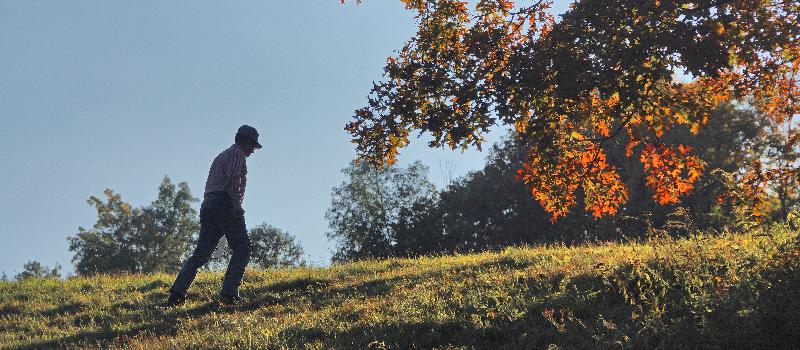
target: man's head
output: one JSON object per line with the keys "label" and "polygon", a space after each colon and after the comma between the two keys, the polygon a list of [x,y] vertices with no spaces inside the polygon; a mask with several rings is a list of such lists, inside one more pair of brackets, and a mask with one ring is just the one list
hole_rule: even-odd
{"label": "man's head", "polygon": [[235,139],[236,144],[240,146],[248,157],[253,153],[255,149],[263,148],[258,141],[258,137],[259,135],[255,128],[247,125],[242,125],[238,130]]}

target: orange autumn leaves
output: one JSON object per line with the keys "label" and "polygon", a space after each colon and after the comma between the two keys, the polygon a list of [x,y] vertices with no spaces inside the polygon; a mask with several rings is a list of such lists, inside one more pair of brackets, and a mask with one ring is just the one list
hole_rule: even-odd
{"label": "orange autumn leaves", "polygon": [[[616,168],[609,163],[602,144],[624,130],[627,137],[625,148],[626,157],[632,157],[635,150],[641,149],[639,159],[643,167],[647,186],[653,191],[653,199],[661,205],[678,203],[682,196],[691,192],[706,166],[701,159],[691,154],[691,148],[683,145],[668,145],[658,141],[658,137],[676,124],[683,124],[695,131],[698,125],[706,123],[707,115],[688,119],[685,106],[691,100],[708,101],[709,106],[713,107],[723,100],[715,89],[697,88],[707,84],[690,83],[675,89],[665,101],[668,105],[656,105],[637,111],[628,106],[621,106],[619,93],[612,93],[608,98],[602,98],[596,89],[577,104],[571,114],[584,116],[584,127],[579,129],[565,114],[552,123],[553,143],[545,147],[533,147],[529,152],[527,160],[517,172],[517,179],[528,185],[532,194],[548,213],[552,214],[551,223],[567,215],[576,203],[576,190],[582,189],[585,209],[597,218],[616,214],[628,199],[629,193]],[[526,123],[516,123],[517,132],[525,132]],[[615,117],[627,120],[614,126]],[[687,90],[693,92],[690,98],[686,97]]]}
{"label": "orange autumn leaves", "polygon": [[[628,200],[628,191],[615,167],[608,164],[606,154],[599,144],[586,138],[564,115],[552,124],[564,128],[554,128],[553,132],[556,136],[553,151],[542,153],[536,147],[529,150],[528,159],[517,173],[517,179],[527,184],[536,199],[548,213],[552,214],[551,223],[568,214],[571,208],[576,202],[576,191],[579,187],[583,190],[585,208],[596,217],[616,214],[620,205]],[[599,98],[599,93],[595,90],[586,98],[584,103],[578,103],[576,113],[587,114],[592,132],[603,139],[611,137],[612,111],[619,105],[619,95],[615,93],[606,99]],[[526,123],[516,123],[517,132],[525,132]]]}
{"label": "orange autumn leaves", "polygon": [[[583,189],[585,209],[597,218],[616,214],[620,206],[627,201],[629,194],[627,189],[615,167],[608,164],[605,152],[594,143],[589,143],[579,152],[566,151],[554,162],[533,150],[529,154],[528,160],[518,172],[517,179],[529,185],[533,195],[546,211],[552,214],[550,221],[554,222],[567,215],[576,203],[576,191],[579,187]],[[653,190],[653,199],[661,205],[677,203],[682,195],[689,193],[701,176],[705,166],[704,162],[696,156],[690,154],[691,148],[683,145],[669,146],[662,144],[655,145],[649,144],[641,153],[640,160],[643,165],[646,176],[646,185]]]}
{"label": "orange autumn leaves", "polygon": [[690,155],[691,147],[681,145],[675,146],[657,145],[647,145],[641,154],[640,160],[644,166],[644,170],[646,174],[646,184],[654,191],[653,199],[662,205],[667,204],[677,203],[681,195],[688,193],[692,190],[696,181],[701,177],[704,166],[704,162],[696,156]]}
{"label": "orange autumn leaves", "polygon": [[529,184],[538,184],[531,187],[532,194],[548,213],[552,214],[550,221],[554,222],[560,217],[566,216],[575,202],[575,191],[581,186],[585,194],[584,199],[586,208],[596,217],[615,214],[621,204],[628,200],[628,190],[622,182],[616,169],[608,164],[605,152],[593,144],[587,144],[586,148],[579,152],[566,152],[562,154],[557,162],[548,161],[536,152],[529,153],[529,161],[523,164],[523,168],[518,170],[518,179]]}

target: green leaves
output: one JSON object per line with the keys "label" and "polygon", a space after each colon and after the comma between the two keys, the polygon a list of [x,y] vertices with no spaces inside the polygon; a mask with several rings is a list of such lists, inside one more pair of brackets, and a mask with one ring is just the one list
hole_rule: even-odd
{"label": "green leaves", "polygon": [[79,228],[79,232],[74,236],[68,237],[70,245],[69,250],[75,253],[72,260],[76,272],[81,275],[89,275],[101,273],[176,271],[180,268],[181,258],[188,253],[192,237],[199,229],[197,213],[190,205],[198,200],[192,196],[186,183],[173,184],[166,175],[158,189],[158,198],[146,207],[132,208],[130,204],[122,201],[121,196],[108,189],[104,190],[105,200],[92,196],[87,202],[96,209],[98,218],[92,229]]}
{"label": "green leaves", "polygon": [[343,183],[333,189],[331,204],[325,215],[331,230],[327,234],[328,238],[338,240],[338,245],[333,260],[338,262],[357,259],[385,257],[392,255],[399,240],[397,234],[404,218],[408,218],[408,212],[416,210],[415,206],[435,198],[437,193],[433,185],[427,178],[428,168],[418,162],[413,163],[406,168],[391,166],[377,168],[369,163],[353,163],[342,171],[348,177]]}

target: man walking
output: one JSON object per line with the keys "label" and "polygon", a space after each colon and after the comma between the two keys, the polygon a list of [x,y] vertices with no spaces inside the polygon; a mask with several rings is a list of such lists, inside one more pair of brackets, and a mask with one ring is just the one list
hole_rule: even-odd
{"label": "man walking", "polygon": [[255,150],[262,147],[258,142],[258,132],[252,126],[242,125],[235,136],[235,144],[218,155],[212,163],[205,186],[204,197],[200,211],[200,232],[197,246],[178,274],[175,281],[169,291],[167,306],[177,306],[185,300],[187,290],[195,278],[199,268],[207,263],[221,238],[224,234],[233,252],[224,277],[220,294],[220,301],[224,304],[234,304],[241,301],[238,290],[242,280],[245,268],[248,263],[251,247],[245,224],[244,212],[242,208],[247,174],[246,160]]}

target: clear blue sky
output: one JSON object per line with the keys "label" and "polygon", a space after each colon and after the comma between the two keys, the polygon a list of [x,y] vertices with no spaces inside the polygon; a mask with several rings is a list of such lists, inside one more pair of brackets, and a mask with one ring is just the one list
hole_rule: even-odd
{"label": "clear blue sky", "polygon": [[[403,10],[400,0],[369,0],[360,5],[340,5],[338,0],[272,1],[60,1],[4,0],[0,2],[0,154],[3,188],[0,194],[0,270],[13,276],[30,259],[49,265],[60,263],[68,273],[72,270],[66,237],[76,233],[78,226],[92,227],[97,215],[85,200],[109,187],[136,207],[152,202],[162,177],[167,175],[177,182],[186,181],[197,198],[201,196],[210,161],[232,143],[236,128],[247,123],[260,130],[263,148],[248,159],[248,186],[244,206],[249,227],[265,222],[293,233],[306,251],[306,259],[316,264],[327,264],[334,244],[326,239],[327,223],[323,217],[330,201],[330,189],[343,181],[340,171],[354,157],[354,148],[343,128],[355,108],[362,107],[373,80],[380,80],[384,61],[414,33],[413,14]],[[486,153],[428,149],[423,142],[415,142],[400,155],[401,165],[419,159],[431,167],[430,178],[441,187],[449,167],[456,176],[481,167]],[[497,140],[504,130],[491,133],[490,141]],[[555,12],[562,12],[565,5],[560,1]]]}

